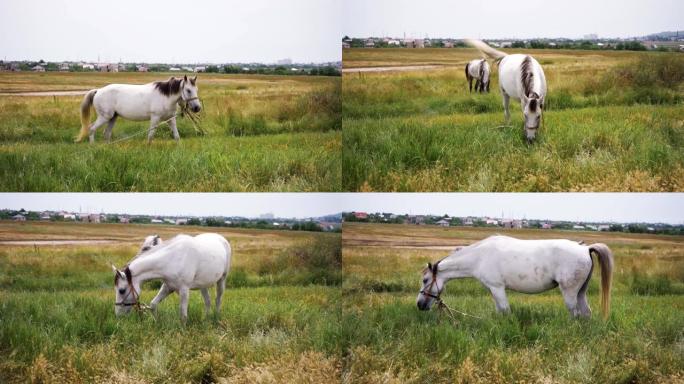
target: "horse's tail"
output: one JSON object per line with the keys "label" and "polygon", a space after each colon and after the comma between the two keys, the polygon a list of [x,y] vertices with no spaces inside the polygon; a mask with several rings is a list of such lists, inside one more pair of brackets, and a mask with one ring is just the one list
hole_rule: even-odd
{"label": "horse's tail", "polygon": [[499,51],[491,47],[485,43],[479,40],[469,39],[464,39],[465,43],[471,46],[479,51],[492,58],[497,62],[501,60],[504,57],[508,55],[504,52]]}
{"label": "horse's tail", "polygon": [[88,130],[90,123],[90,111],[93,101],[95,95],[98,89],[93,89],[86,94],[81,104],[81,129],[79,134],[75,141],[78,142],[82,141],[88,134]]}
{"label": "horse's tail", "polygon": [[611,251],[608,246],[602,243],[597,243],[589,246],[589,252],[596,254],[601,268],[601,308],[604,319],[608,318],[610,308],[611,288],[613,265],[613,256]]}

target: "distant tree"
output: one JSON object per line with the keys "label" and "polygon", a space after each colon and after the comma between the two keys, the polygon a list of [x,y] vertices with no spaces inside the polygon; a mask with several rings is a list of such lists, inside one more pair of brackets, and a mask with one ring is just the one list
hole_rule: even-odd
{"label": "distant tree", "polygon": [[202,224],[200,219],[196,218],[190,218],[187,223],[187,225],[200,226]]}
{"label": "distant tree", "polygon": [[511,47],[514,48],[524,48],[526,47],[524,42],[522,41],[516,41],[512,43]]}

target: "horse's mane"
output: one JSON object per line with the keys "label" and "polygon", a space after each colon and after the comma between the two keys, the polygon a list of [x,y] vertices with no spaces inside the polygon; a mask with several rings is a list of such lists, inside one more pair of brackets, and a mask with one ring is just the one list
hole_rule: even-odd
{"label": "horse's mane", "polygon": [[524,96],[529,97],[530,93],[532,93],[533,82],[532,63],[531,58],[528,54],[523,60],[521,66],[521,77],[523,88]]}
{"label": "horse's mane", "polygon": [[154,83],[155,87],[159,92],[165,96],[170,96],[176,94],[180,92],[181,80],[172,77],[168,80],[163,82],[159,81]]}

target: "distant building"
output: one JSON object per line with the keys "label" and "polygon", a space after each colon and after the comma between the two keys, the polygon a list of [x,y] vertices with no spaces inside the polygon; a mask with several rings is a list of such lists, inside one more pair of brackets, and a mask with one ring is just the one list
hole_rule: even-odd
{"label": "distant building", "polygon": [[164,223],[163,220],[159,219],[152,219],[151,222],[153,224],[162,224]]}
{"label": "distant building", "polygon": [[450,41],[445,41],[444,43],[443,41],[444,48],[452,48],[454,47],[454,43]]}
{"label": "distant building", "polygon": [[59,215],[63,220],[67,221],[71,221],[76,220],[76,215],[72,214],[73,213],[66,212],[62,211],[64,212],[60,212]]}
{"label": "distant building", "polygon": [[598,228],[599,231],[609,231],[610,229],[610,225],[602,224],[603,225],[599,225]]}
{"label": "distant building", "polygon": [[41,212],[40,219],[42,221],[49,221],[51,220],[51,216],[49,212],[43,212],[42,214]]}
{"label": "distant building", "polygon": [[35,65],[37,66],[32,67],[32,71],[35,72],[44,72],[46,71],[44,67],[40,65]]}
{"label": "distant building", "polygon": [[70,71],[70,65],[67,63],[63,63],[59,64],[58,68],[60,72],[66,72]]}
{"label": "distant building", "polygon": [[130,223],[130,219],[127,217],[123,216],[119,218],[119,223],[126,224]]}
{"label": "distant building", "polygon": [[177,225],[187,225],[188,221],[188,219],[184,219],[185,218],[181,219],[177,219],[175,223]]}
{"label": "distant building", "polygon": [[80,221],[84,222],[93,223],[100,223],[102,217],[98,214],[93,214],[83,213],[78,216],[80,220]]}
{"label": "distant building", "polygon": [[204,66],[196,66],[193,70],[193,72],[198,73],[202,72],[206,72],[206,67]]}
{"label": "distant building", "polygon": [[171,67],[170,66],[169,71],[176,72],[181,71],[181,68],[175,67]]}
{"label": "distant building", "polygon": [[350,48],[351,48],[351,47],[350,43],[346,42],[342,42],[342,47],[343,49]]}
{"label": "distant building", "polygon": [[543,229],[552,229],[552,224],[548,223],[543,223],[541,227]]}
{"label": "distant building", "polygon": [[517,229],[521,229],[522,227],[522,222],[521,220],[509,219],[502,219],[502,226],[505,228]]}
{"label": "distant building", "polygon": [[573,225],[572,229],[573,228],[575,230],[584,230],[585,228],[585,226],[581,225]]}
{"label": "distant building", "polygon": [[372,39],[367,39],[364,44],[365,47],[368,48],[374,48],[375,44],[375,41]]}
{"label": "distant building", "polygon": [[438,225],[444,227],[448,227],[450,225],[449,221],[445,220],[446,219],[442,219],[438,221],[437,220],[436,225]]}
{"label": "distant building", "polygon": [[12,216],[12,219],[15,221],[26,221],[26,217],[24,215],[18,214],[14,216]]}
{"label": "distant building", "polygon": [[354,217],[357,219],[366,219],[368,218],[368,214],[365,212],[354,212]]}
{"label": "distant building", "polygon": [[387,44],[390,46],[401,46],[401,41],[395,39],[391,39],[387,41]]}
{"label": "distant building", "polygon": [[474,224],[473,218],[469,217],[468,217],[463,221],[463,225],[466,226],[473,226]]}
{"label": "distant building", "polygon": [[94,70],[95,68],[96,67],[92,64],[85,63],[81,63],[81,68],[84,70]]}
{"label": "distant building", "polygon": [[149,70],[149,68],[145,65],[137,65],[136,68],[138,72],[148,72]]}
{"label": "distant building", "polygon": [[487,218],[485,221],[486,225],[494,225],[498,226],[499,225],[499,221],[495,219],[493,219]]}
{"label": "distant building", "polygon": [[98,66],[98,70],[101,72],[118,72],[119,68],[117,64],[107,63],[99,63]]}
{"label": "distant building", "polygon": [[185,66],[181,68],[183,69],[181,70],[188,72],[192,72],[195,70],[191,67]]}
{"label": "distant building", "polygon": [[404,40],[404,45],[408,48],[424,48],[425,46],[425,41],[422,39],[408,39]]}

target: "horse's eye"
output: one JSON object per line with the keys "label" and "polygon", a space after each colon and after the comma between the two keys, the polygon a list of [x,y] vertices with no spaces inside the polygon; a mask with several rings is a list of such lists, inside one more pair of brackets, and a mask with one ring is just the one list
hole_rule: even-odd
{"label": "horse's eye", "polygon": [[144,246],[146,247],[143,247],[142,251],[146,251],[150,249],[150,247],[148,246]]}
{"label": "horse's eye", "polygon": [[428,280],[426,277],[424,280],[423,278],[423,284],[426,284]]}
{"label": "horse's eye", "polygon": [[124,294],[126,290],[125,288],[119,288],[118,290],[120,294]]}

